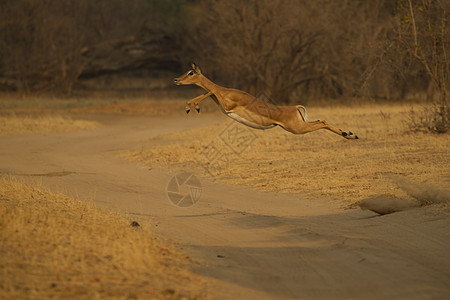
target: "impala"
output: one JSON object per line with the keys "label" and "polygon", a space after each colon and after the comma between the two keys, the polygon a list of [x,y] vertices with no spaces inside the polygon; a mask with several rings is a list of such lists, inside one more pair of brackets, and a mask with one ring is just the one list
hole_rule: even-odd
{"label": "impala", "polygon": [[192,69],[174,80],[177,85],[183,85],[194,84],[204,89],[205,93],[186,102],[186,113],[190,113],[190,106],[193,104],[197,111],[200,112],[199,103],[210,96],[217,104],[224,114],[241,123],[250,127],[258,129],[267,129],[279,126],[289,132],[296,134],[303,134],[321,129],[326,129],[347,139],[358,139],[358,137],[351,132],[346,132],[336,128],[323,120],[309,122],[305,107],[301,105],[283,106],[274,105],[260,100],[253,96],[243,91],[220,86],[214,83],[205,77],[197,65],[192,64]]}

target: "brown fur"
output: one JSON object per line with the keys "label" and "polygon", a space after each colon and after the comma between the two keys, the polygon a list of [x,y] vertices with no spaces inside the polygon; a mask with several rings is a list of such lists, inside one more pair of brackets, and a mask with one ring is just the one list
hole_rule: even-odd
{"label": "brown fur", "polygon": [[[321,129],[326,129],[347,139],[358,139],[358,137],[350,132],[345,132],[332,126],[325,121],[317,120],[319,121],[308,122],[306,118],[306,111],[304,107],[300,105],[290,106],[280,106],[262,101],[251,95],[243,91],[223,87],[216,84],[211,81],[204,76],[196,65],[192,63],[192,69],[174,80],[177,85],[190,84],[196,84],[207,92],[186,102],[186,112],[189,113],[190,109],[190,105],[194,104],[195,108],[199,111],[199,103],[208,97],[213,99],[225,114],[239,122],[251,127],[261,129],[266,129],[278,126],[294,134],[303,134]],[[304,114],[300,111],[303,110]]]}

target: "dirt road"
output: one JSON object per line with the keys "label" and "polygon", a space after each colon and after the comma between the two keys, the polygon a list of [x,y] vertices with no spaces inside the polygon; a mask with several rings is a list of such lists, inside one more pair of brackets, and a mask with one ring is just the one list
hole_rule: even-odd
{"label": "dirt road", "polygon": [[306,200],[300,195],[262,193],[243,187],[220,184],[199,176],[202,186],[202,193],[199,201],[193,206],[186,208],[177,207],[167,199],[166,186],[178,170],[147,169],[120,159],[119,154],[124,150],[158,143],[157,139],[148,139],[162,134],[214,123],[226,117],[214,115],[197,115],[188,119],[181,117],[124,117],[114,116],[88,117],[104,124],[97,129],[70,133],[0,137],[0,172],[15,174],[27,180],[40,181],[50,189],[83,199],[95,201],[98,205],[124,211],[132,217],[146,217],[150,219],[153,229],[182,247],[196,262],[194,270],[208,279],[209,293],[213,299],[434,299],[450,298],[450,212],[435,206],[411,210],[384,216],[377,216],[372,212],[356,210],[344,210],[326,199]]}

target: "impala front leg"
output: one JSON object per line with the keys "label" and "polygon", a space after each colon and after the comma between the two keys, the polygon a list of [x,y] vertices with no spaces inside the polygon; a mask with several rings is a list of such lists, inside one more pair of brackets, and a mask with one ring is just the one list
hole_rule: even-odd
{"label": "impala front leg", "polygon": [[205,99],[213,93],[211,92],[206,92],[205,94],[201,95],[190,100],[186,102],[186,113],[188,114],[190,111],[190,105],[193,104],[194,104],[197,111],[198,113],[200,110],[199,103]]}

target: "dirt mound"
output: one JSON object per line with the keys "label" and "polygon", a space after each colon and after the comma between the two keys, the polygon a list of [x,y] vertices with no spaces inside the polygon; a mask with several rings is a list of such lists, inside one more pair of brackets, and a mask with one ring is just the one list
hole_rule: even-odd
{"label": "dirt mound", "polygon": [[444,189],[428,184],[417,184],[407,181],[406,179],[395,176],[389,176],[402,190],[408,194],[411,198],[403,198],[388,194],[374,195],[366,198],[359,202],[360,208],[364,210],[370,210],[380,214],[387,214],[404,210],[416,207],[440,203],[450,203],[450,189]]}
{"label": "dirt mound", "polygon": [[421,205],[427,205],[439,203],[450,203],[450,188],[442,188],[429,184],[417,184],[406,180],[406,179],[398,177],[391,177],[394,182],[404,191],[410,196],[417,200]]}
{"label": "dirt mound", "polygon": [[387,194],[381,195],[375,195],[368,197],[364,199],[358,204],[362,210],[370,210],[380,214],[387,214],[404,210],[415,207],[419,207],[420,203],[414,200],[401,198],[393,195]]}

